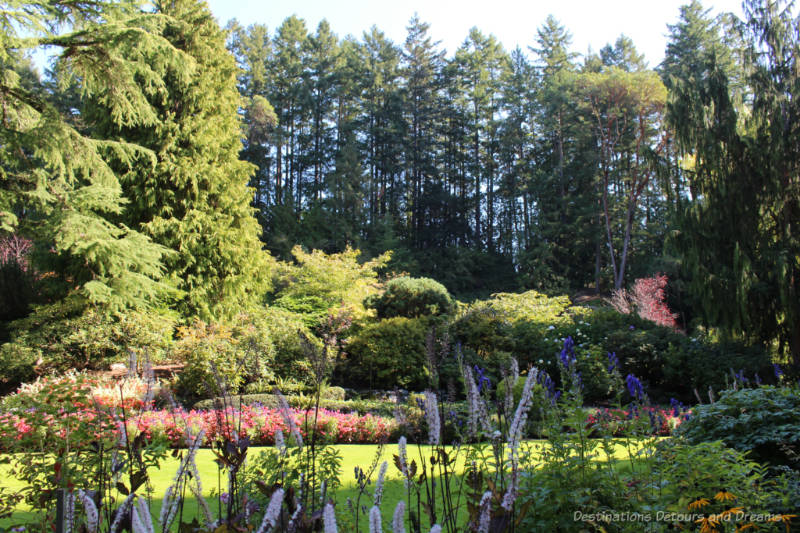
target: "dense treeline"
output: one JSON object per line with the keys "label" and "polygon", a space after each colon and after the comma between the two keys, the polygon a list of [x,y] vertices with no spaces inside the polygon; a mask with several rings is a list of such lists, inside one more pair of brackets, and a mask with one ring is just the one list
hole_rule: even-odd
{"label": "dense treeline", "polygon": [[287,18],[272,34],[262,24],[244,28],[232,21],[229,46],[242,68],[238,86],[250,103],[245,117],[249,130],[243,156],[259,168],[252,182],[269,249],[284,256],[295,242],[333,252],[349,244],[374,250],[401,249],[399,265],[413,272],[432,273],[456,290],[471,290],[482,284],[517,284],[506,277],[521,274],[525,286],[553,290],[584,287],[621,288],[632,263],[639,273],[652,269],[667,229],[667,213],[677,200],[666,177],[667,135],[663,127],[666,91],[657,73],[649,69],[626,36],[581,60],[570,49],[570,33],[551,16],[539,30],[529,51],[505,51],[495,37],[475,29],[449,58],[429,34],[429,26],[415,17],[410,21],[406,41],[396,45],[374,27],[359,41],[351,37],[339,39],[324,20],[313,33],[296,17]]}

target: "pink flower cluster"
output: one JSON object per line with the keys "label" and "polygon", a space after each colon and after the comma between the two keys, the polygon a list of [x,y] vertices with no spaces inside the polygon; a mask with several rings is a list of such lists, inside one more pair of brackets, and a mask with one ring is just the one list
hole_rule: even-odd
{"label": "pink flower cluster", "polygon": [[[243,406],[239,408],[202,411],[194,410],[155,410],[130,413],[125,417],[128,435],[132,436],[143,433],[147,439],[164,438],[174,447],[185,446],[185,429],[189,428],[194,435],[203,429],[205,436],[205,446],[219,439],[238,437],[249,437],[251,445],[273,445],[275,432],[279,429],[285,434],[291,433],[280,410],[257,406]],[[316,416],[317,439],[327,443],[371,443],[386,442],[395,436],[398,429],[396,420],[367,414],[345,413],[321,409]],[[0,413],[0,449],[9,448],[13,442],[36,437],[38,429],[30,423],[35,421],[30,412]],[[81,421],[102,428],[105,433],[94,433],[96,437],[116,439],[121,428],[115,424],[109,411],[88,407],[69,415],[69,420],[76,422]],[[293,409],[288,412],[299,428],[304,439],[309,437],[315,420],[314,413]],[[54,424],[45,429],[51,434],[65,433],[59,429],[58,420],[51,420]]]}

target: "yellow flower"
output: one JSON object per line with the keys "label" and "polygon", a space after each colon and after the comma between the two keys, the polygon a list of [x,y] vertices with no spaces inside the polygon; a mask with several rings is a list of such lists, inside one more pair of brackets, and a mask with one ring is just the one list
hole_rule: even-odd
{"label": "yellow flower", "polygon": [[714,495],[714,499],[718,501],[732,501],[736,499],[735,495],[725,489],[721,489],[718,493]]}
{"label": "yellow flower", "polygon": [[688,510],[692,510],[700,508],[707,506],[710,502],[711,501],[706,498],[702,498],[702,497],[696,499],[688,504]]}
{"label": "yellow flower", "polygon": [[796,518],[798,515],[779,514],[770,518],[769,521],[774,522],[780,522],[784,523],[787,533],[790,531],[789,527],[791,523],[792,518]]}
{"label": "yellow flower", "polygon": [[716,527],[718,524],[718,520],[716,515],[710,515],[710,516],[702,518],[695,520],[695,522],[701,525],[700,533],[713,533],[717,531]]}
{"label": "yellow flower", "polygon": [[726,517],[730,515],[737,514],[744,511],[744,507],[731,507],[721,513],[721,516]]}
{"label": "yellow flower", "polygon": [[757,527],[754,523],[748,523],[737,527],[737,532],[744,531],[748,529],[752,529]]}

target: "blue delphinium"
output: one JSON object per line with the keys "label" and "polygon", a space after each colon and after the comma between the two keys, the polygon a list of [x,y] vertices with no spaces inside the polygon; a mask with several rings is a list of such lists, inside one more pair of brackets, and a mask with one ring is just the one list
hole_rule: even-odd
{"label": "blue delphinium", "polygon": [[488,391],[491,385],[490,380],[485,374],[485,370],[475,364],[473,369],[475,373],[477,382],[478,392],[481,393],[485,387]]}
{"label": "blue delphinium", "polygon": [[627,388],[631,396],[637,399],[641,400],[644,395],[644,390],[642,385],[639,379],[632,374],[628,374],[626,380]]}
{"label": "blue delphinium", "polygon": [[608,366],[608,372],[613,374],[613,371],[619,367],[619,361],[617,356],[615,352],[609,352],[607,355],[609,363]]}

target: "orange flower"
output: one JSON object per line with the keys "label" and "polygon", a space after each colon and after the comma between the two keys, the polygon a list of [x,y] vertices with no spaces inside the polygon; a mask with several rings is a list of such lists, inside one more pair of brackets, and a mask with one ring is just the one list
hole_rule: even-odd
{"label": "orange flower", "polygon": [[787,533],[790,531],[790,526],[792,518],[796,518],[798,515],[779,514],[770,518],[769,521],[774,522],[780,522],[784,523]]}
{"label": "orange flower", "polygon": [[714,495],[714,499],[718,501],[732,501],[736,499],[736,496],[723,488],[718,493]]}
{"label": "orange flower", "polygon": [[704,507],[710,503],[710,499],[700,497],[694,500],[688,504],[688,510],[692,510]]}
{"label": "orange flower", "polygon": [[706,517],[695,520],[695,522],[701,525],[700,533],[714,533],[717,531],[715,527],[719,524],[717,515],[711,515]]}

